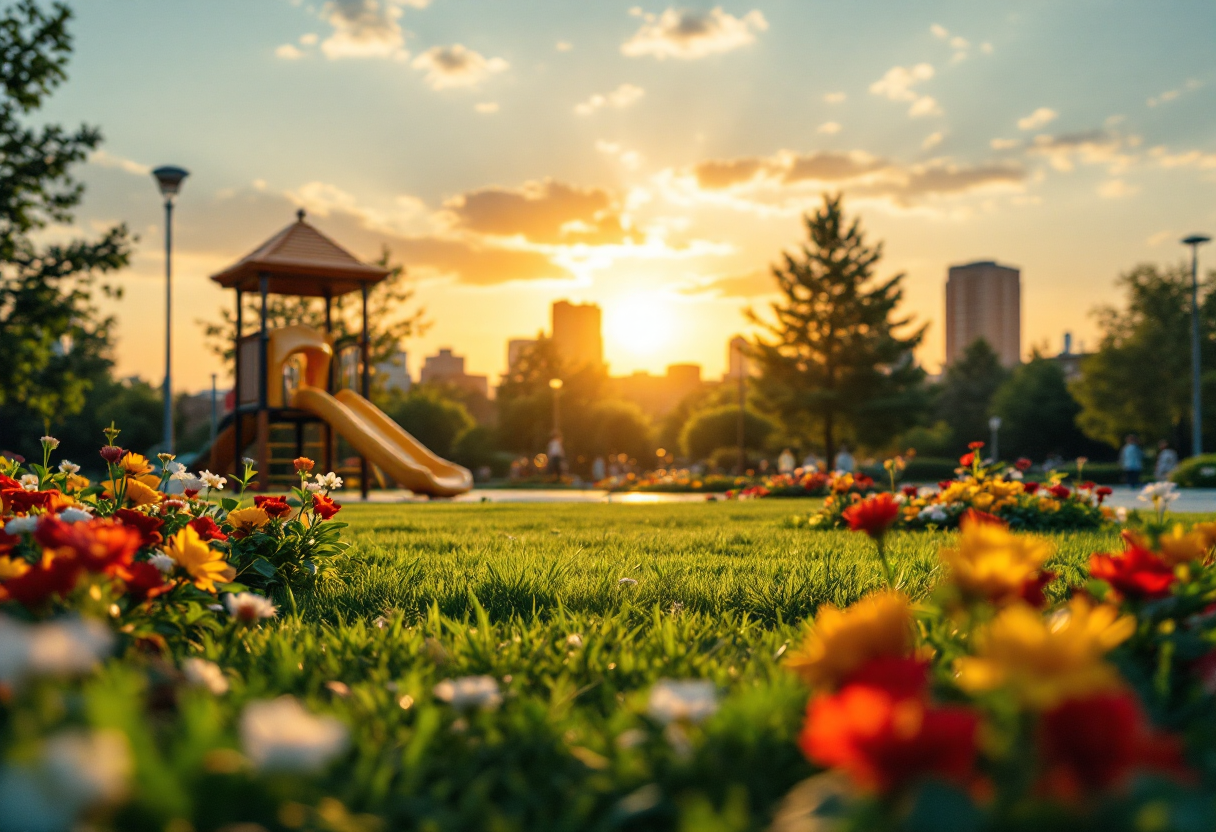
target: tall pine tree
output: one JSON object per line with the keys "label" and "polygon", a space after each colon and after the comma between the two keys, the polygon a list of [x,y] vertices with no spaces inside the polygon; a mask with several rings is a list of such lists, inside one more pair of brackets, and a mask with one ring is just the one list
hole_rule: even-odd
{"label": "tall pine tree", "polygon": [[886,445],[897,432],[916,422],[925,405],[924,372],[914,361],[913,350],[921,343],[926,329],[923,325],[903,335],[897,334],[911,325],[911,317],[895,317],[902,295],[903,273],[879,282],[874,279],[874,268],[882,256],[882,244],[867,245],[858,220],[846,221],[839,196],[824,196],[823,207],[805,218],[808,240],[795,253],[785,252],[782,263],[771,268],[783,299],[772,304],[772,320],[749,312],[749,317],[767,331],[750,346],[762,369],[760,388],[764,398],[778,410],[791,433],[802,434],[820,443],[830,463],[843,439],[869,445]]}

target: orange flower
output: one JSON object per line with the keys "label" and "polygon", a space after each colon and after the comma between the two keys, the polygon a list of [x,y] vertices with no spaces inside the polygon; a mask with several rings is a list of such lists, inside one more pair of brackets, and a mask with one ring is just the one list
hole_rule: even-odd
{"label": "orange flower", "polygon": [[35,532],[35,540],[58,558],[75,558],[87,571],[112,574],[131,563],[141,543],[141,532],[108,518],[68,523],[53,517],[47,517],[40,522]]}
{"label": "orange flower", "polygon": [[303,456],[293,460],[293,466],[297,473],[306,474],[312,471],[315,466],[315,461]]}
{"label": "orange flower", "polygon": [[227,516],[226,521],[232,528],[231,536],[235,539],[241,539],[248,536],[268,523],[270,518],[267,512],[261,508],[255,506],[231,511]]}
{"label": "orange flower", "polygon": [[128,477],[137,478],[151,473],[153,469],[147,458],[142,455],[128,451],[118,462],[118,466]]}
{"label": "orange flower", "polygon": [[808,634],[802,646],[790,656],[786,664],[812,686],[834,688],[848,682],[862,666],[877,658],[901,658],[910,654],[913,646],[912,613],[908,598],[901,593],[886,591],[867,595],[843,611],[831,605],[821,606],[815,619],[814,627]]}

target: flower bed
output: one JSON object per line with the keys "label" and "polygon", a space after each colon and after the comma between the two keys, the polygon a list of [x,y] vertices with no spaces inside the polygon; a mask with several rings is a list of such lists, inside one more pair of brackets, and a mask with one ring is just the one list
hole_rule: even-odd
{"label": "flower bed", "polygon": [[[1037,531],[1098,528],[1116,518],[1116,513],[1102,505],[1111,488],[1084,481],[1072,487],[1065,483],[1066,474],[1054,474],[1044,483],[1024,481],[1021,472],[1027,464],[1022,462],[1010,468],[1001,463],[985,465],[978,454],[984,443],[973,443],[971,452],[962,457],[954,479],[940,482],[936,487],[905,486],[899,493],[887,495],[894,528],[906,530],[957,528],[962,517],[971,510],[992,514],[1016,529]],[[853,493],[829,495],[821,509],[795,522],[813,529],[855,528],[850,516],[863,495]]]}
{"label": "flower bed", "polygon": [[[1216,716],[1211,706],[1216,684],[1216,571],[1212,564],[1216,524],[1200,524],[1190,530],[1151,521],[1142,533],[1125,532],[1125,551],[1092,556],[1089,582],[1049,600],[1054,575],[1043,567],[1053,548],[1046,540],[1014,533],[996,517],[973,511],[963,517],[958,545],[940,551],[946,575],[929,602],[915,606],[894,588],[869,595],[846,610],[824,607],[788,665],[813,688],[799,745],[810,761],[826,769],[808,813],[855,828],[1043,829],[1078,823],[1093,829],[1143,829],[1145,813],[1157,813],[1160,829],[1186,828],[1179,818],[1194,809],[1198,827],[1212,825],[1216,812],[1210,793],[1216,774],[1212,745]],[[868,531],[882,550],[884,511],[870,505]]]}
{"label": "flower bed", "polygon": [[855,493],[863,496],[875,490],[874,479],[864,474],[851,475],[839,472],[826,474],[810,469],[798,468],[793,473],[751,477],[720,475],[697,476],[686,470],[661,470],[641,476],[631,475],[610,478],[597,483],[596,487],[616,492],[723,494],[727,499],[752,499],[766,497],[821,497],[834,493]]}

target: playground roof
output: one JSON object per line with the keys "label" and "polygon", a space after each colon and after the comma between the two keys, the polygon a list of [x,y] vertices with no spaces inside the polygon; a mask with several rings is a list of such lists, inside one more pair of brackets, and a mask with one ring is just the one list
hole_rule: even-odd
{"label": "playground roof", "polygon": [[305,211],[299,210],[296,220],[239,261],[211,278],[224,287],[253,292],[259,291],[259,277],[264,274],[268,277],[269,293],[297,296],[332,297],[359,290],[362,286],[378,283],[392,271],[383,267],[364,264],[349,252],[304,220]]}

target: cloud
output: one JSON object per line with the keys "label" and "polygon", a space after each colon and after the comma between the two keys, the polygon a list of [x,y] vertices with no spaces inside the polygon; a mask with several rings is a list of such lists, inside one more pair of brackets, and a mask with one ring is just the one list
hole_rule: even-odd
{"label": "cloud", "polygon": [[[403,61],[409,56],[404,47],[404,33],[398,21],[402,13],[399,3],[392,0],[328,0],[319,13],[333,28],[333,33],[321,43],[321,51],[329,59],[353,58],[390,58]],[[407,4],[421,8],[426,3],[410,2]]]}
{"label": "cloud", "polygon": [[799,210],[825,188],[840,189],[853,196],[881,199],[905,208],[938,197],[956,196],[987,189],[1021,189],[1027,175],[1023,167],[1006,163],[959,165],[946,160],[935,160],[924,164],[906,165],[855,150],[850,152],[818,152],[806,154],[782,151],[767,157],[748,157],[720,160],[706,160],[680,172],[669,172],[668,182],[677,191],[676,196],[720,202],[740,208],[766,207],[781,210]]}
{"label": "cloud", "polygon": [[151,173],[151,167],[131,160],[116,156],[103,149],[98,149],[89,156],[89,162],[102,167],[116,169],[135,175],[146,176]]}
{"label": "cloud", "polygon": [[1046,107],[1039,107],[1028,116],[1018,119],[1017,124],[1018,128],[1027,131],[1037,129],[1049,123],[1058,117],[1057,111]]}
{"label": "cloud", "polygon": [[912,102],[908,114],[912,117],[941,114],[941,110],[934,98],[920,94],[912,89],[916,85],[933,77],[935,73],[933,67],[927,63],[921,63],[910,67],[895,66],[888,70],[882,78],[872,83],[869,89],[872,94],[883,96],[893,101],[905,101]]}
{"label": "cloud", "polygon": [[1182,89],[1173,89],[1165,91],[1158,95],[1147,99],[1146,104],[1150,107],[1155,107],[1160,104],[1169,102],[1178,98],[1186,92],[1195,90],[1203,86],[1203,82],[1196,79],[1189,79]]}
{"label": "cloud", "polygon": [[1016,139],[995,138],[990,141],[990,147],[995,150],[1007,150],[1019,146],[1020,141]]}
{"label": "cloud", "polygon": [[658,58],[698,59],[713,54],[729,52],[750,45],[755,41],[756,33],[766,31],[769,25],[760,10],[753,10],[740,17],[736,17],[717,7],[707,11],[667,9],[658,16],[633,10],[644,19],[643,27],[621,46],[622,54],[632,57],[651,56]]}
{"label": "cloud", "polygon": [[645,91],[640,87],[627,83],[623,83],[614,90],[606,94],[595,94],[583,102],[574,107],[574,113],[581,115],[590,115],[605,107],[610,107],[621,109],[628,107],[635,103],[645,95]]}
{"label": "cloud", "polygon": [[305,53],[292,44],[283,44],[276,48],[274,55],[280,59],[291,60],[296,60],[302,58]]}
{"label": "cloud", "polygon": [[702,281],[683,289],[681,293],[691,295],[710,294],[725,298],[747,298],[773,294],[779,290],[775,280],[769,270],[757,269],[746,273],[715,277],[707,282]]}
{"label": "cloud", "polygon": [[1121,179],[1112,179],[1102,184],[1098,189],[1098,194],[1104,198],[1115,199],[1126,197],[1135,193],[1140,189],[1129,185]]}
{"label": "cloud", "polygon": [[949,31],[944,27],[939,24],[935,23],[930,26],[931,33],[936,37],[944,40],[949,37]]}
{"label": "cloud", "polygon": [[1216,153],[1207,153],[1197,150],[1184,151],[1172,154],[1165,146],[1155,146],[1149,152],[1149,156],[1163,168],[1169,169],[1174,168],[1193,167],[1201,170],[1216,169]]}
{"label": "cloud", "polygon": [[561,245],[583,244],[600,245],[621,243],[631,239],[615,197],[604,189],[579,187],[547,179],[526,183],[518,189],[490,187],[461,195],[445,203],[445,212],[454,227],[484,235],[499,237],[521,237],[533,243]]}
{"label": "cloud", "polygon": [[944,138],[944,134],[939,131],[933,133],[926,137],[922,143],[922,149],[927,150],[934,148],[942,142]]}
{"label": "cloud", "polygon": [[486,114],[498,113],[500,107],[497,102],[480,102],[474,105],[474,110],[479,113]]}
{"label": "cloud", "polygon": [[460,44],[455,44],[447,47],[433,47],[417,57],[412,64],[415,69],[426,70],[425,80],[432,88],[437,90],[451,87],[463,87],[477,85],[492,75],[505,71],[509,66],[508,62],[500,58],[486,58],[478,52],[469,49]]}
{"label": "cloud", "polygon": [[817,132],[830,135],[838,133],[843,128],[838,122],[830,121],[820,125],[817,129]]}
{"label": "cloud", "polygon": [[845,102],[847,95],[845,92],[832,92],[824,95],[824,102],[832,104]]}
{"label": "cloud", "polygon": [[1028,154],[1045,156],[1057,171],[1072,171],[1078,162],[1085,164],[1105,164],[1110,166],[1111,173],[1115,173],[1124,168],[1131,162],[1131,156],[1125,152],[1127,147],[1134,147],[1139,141],[1134,137],[1125,138],[1116,132],[1104,130],[1091,130],[1055,136],[1043,135],[1036,136],[1027,149]]}
{"label": "cloud", "polygon": [[473,285],[493,285],[516,281],[546,279],[566,279],[572,276],[568,270],[553,262],[545,253],[485,245],[464,239],[447,239],[435,236],[404,237],[389,241],[394,257],[404,263],[415,277],[452,277],[461,282]]}
{"label": "cloud", "polygon": [[640,166],[643,157],[637,151],[625,149],[620,143],[597,140],[594,148],[599,152],[617,159],[626,168],[632,170]]}
{"label": "cloud", "polygon": [[555,46],[555,49],[560,52],[568,52],[573,50],[573,46],[570,42],[566,41],[558,41]]}

